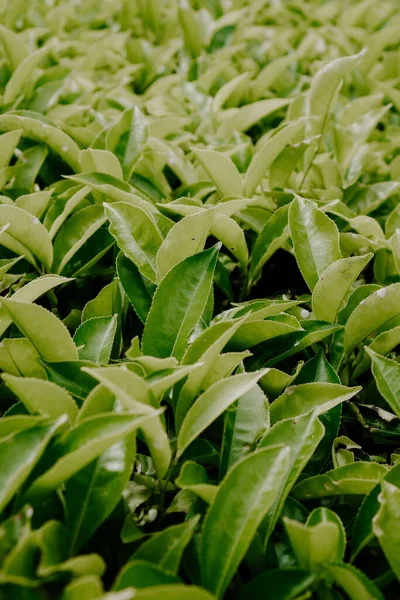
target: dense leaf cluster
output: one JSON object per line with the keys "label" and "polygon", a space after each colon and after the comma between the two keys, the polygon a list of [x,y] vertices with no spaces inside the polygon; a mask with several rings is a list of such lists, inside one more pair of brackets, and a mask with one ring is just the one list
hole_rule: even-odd
{"label": "dense leaf cluster", "polygon": [[246,600],[376,600],[400,598],[400,359],[400,19],[397,0],[2,0],[0,7],[0,336],[0,598],[18,600],[204,600],[221,599]]}

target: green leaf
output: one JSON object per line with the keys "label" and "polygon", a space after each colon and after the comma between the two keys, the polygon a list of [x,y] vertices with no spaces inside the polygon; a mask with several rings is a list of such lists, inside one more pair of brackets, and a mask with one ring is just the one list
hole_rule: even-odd
{"label": "green leaf", "polygon": [[152,282],[156,282],[156,257],[163,240],[160,232],[155,222],[145,211],[138,207],[124,202],[116,202],[111,205],[105,203],[105,213],[110,222],[110,232],[117,242],[118,246],[124,253],[138,268],[140,272]]}
{"label": "green leaf", "polygon": [[120,571],[114,584],[113,585],[113,590],[117,591],[122,590],[128,587],[132,587],[139,589],[162,585],[174,584],[179,582],[178,578],[172,574],[166,571],[156,564],[143,560],[130,560]]}
{"label": "green leaf", "polygon": [[4,104],[11,104],[17,99],[19,95],[24,94],[27,85],[34,69],[40,65],[44,58],[49,52],[50,49],[48,45],[27,55],[18,65],[15,69],[5,88],[3,99]]}
{"label": "green leaf", "polygon": [[176,407],[175,414],[176,427],[179,429],[186,414],[193,402],[199,392],[206,387],[205,381],[222,351],[229,340],[234,334],[240,326],[242,321],[237,320],[236,322],[227,322],[217,323],[207,329],[200,335],[196,339],[189,347],[183,358],[183,364],[190,364],[199,363],[195,370],[190,373],[186,381],[180,391]]}
{"label": "green leaf", "polygon": [[215,184],[219,192],[222,197],[229,196],[243,196],[243,184],[242,179],[235,165],[230,158],[223,154],[212,150],[207,150],[195,149],[194,152],[201,165]]}
{"label": "green leaf", "polygon": [[6,114],[0,115],[0,131],[6,131],[23,130],[22,135],[27,137],[44,143],[63,159],[74,171],[79,171],[79,166],[78,162],[80,149],[70,136],[37,113],[23,110],[24,111],[11,111]]}
{"label": "green leaf", "polygon": [[281,512],[286,499],[299,476],[304,469],[324,435],[324,428],[320,422],[315,411],[292,419],[285,419],[274,425],[261,439],[258,444],[259,448],[272,447],[284,443],[290,450],[288,469],[282,482],[282,488],[279,495],[267,514],[264,520],[262,528],[266,543],[274,528]]}
{"label": "green leaf", "polygon": [[381,490],[378,497],[379,505],[379,509],[372,521],[373,525],[373,532],[377,537],[386,557],[390,564],[397,578],[400,579],[400,562],[398,552],[399,536],[397,524],[400,507],[400,489],[396,482],[383,480],[381,483]]}
{"label": "green leaf", "polygon": [[252,370],[264,367],[264,366],[271,367],[279,363],[289,356],[291,356],[331,335],[340,328],[336,326],[322,321],[313,320],[308,321],[302,321],[302,330],[297,330],[267,341],[255,347],[253,350],[254,355],[248,360],[246,365],[248,369]]}
{"label": "green leaf", "polygon": [[79,160],[82,172],[100,172],[108,174],[114,177],[122,179],[123,177],[122,170],[119,162],[115,155],[108,151],[89,148],[80,152]]}
{"label": "green leaf", "polygon": [[225,419],[221,457],[220,474],[224,475],[237,461],[251,451],[255,446],[257,440],[267,432],[269,425],[269,409],[268,400],[258,385],[256,385],[245,394],[238,399],[237,403],[231,410],[226,412]]}
{"label": "green leaf", "polygon": [[27,57],[28,53],[25,46],[21,41],[21,39],[19,35],[3,25],[0,25],[0,35],[3,48],[5,54],[12,71],[14,71],[23,60]]}
{"label": "green leaf", "polygon": [[48,206],[51,198],[52,192],[50,191],[40,191],[42,192],[37,192],[20,196],[16,199],[15,204],[16,207],[21,208],[33,216],[40,219]]}
{"label": "green leaf", "polygon": [[257,382],[266,371],[259,371],[257,372],[248,374],[246,373],[235,375],[217,382],[205,391],[195,402],[186,414],[179,429],[177,451],[178,456],[181,456],[185,449],[219,416],[234,402],[241,396],[247,393]]}
{"label": "green leaf", "polygon": [[89,193],[91,189],[87,186],[81,187],[80,185],[78,188],[66,202],[62,210],[51,223],[51,226],[47,225],[46,220],[50,212],[50,210],[47,214],[45,220],[45,224],[49,229],[49,234],[51,239],[54,239],[59,230],[71,214],[84,200]]}
{"label": "green leaf", "polygon": [[122,286],[134,310],[144,325],[150,310],[155,287],[150,281],[142,277],[136,265],[120,251],[117,258],[116,265],[118,276]]}
{"label": "green leaf", "polygon": [[108,131],[106,137],[106,149],[116,155],[120,162],[122,167],[124,179],[129,181],[136,163],[139,159],[144,146],[148,138],[148,124],[146,119],[137,106],[133,108],[129,108],[123,112],[120,118]]}
{"label": "green leaf", "polygon": [[293,491],[293,495],[297,500],[302,500],[347,494],[364,495],[369,493],[381,479],[385,473],[386,467],[377,463],[357,462],[337,468],[324,474],[306,479],[296,485]]}
{"label": "green leaf", "polygon": [[[51,290],[58,286],[73,280],[55,275],[45,275],[35,279],[16,291],[11,298],[14,301],[29,303],[34,301]],[[0,308],[0,334],[3,334],[12,322],[7,312],[7,308]]]}
{"label": "green leaf", "polygon": [[[201,574],[203,586],[213,592],[219,597],[222,597],[247,550],[263,517],[275,500],[287,467],[289,452],[287,448],[281,447],[264,449],[256,452],[236,463],[221,484],[215,500],[208,510],[203,527],[201,541]],[[246,490],[246,494],[238,494],[238,490]]]}
{"label": "green leaf", "polygon": [[137,551],[135,551],[132,557],[133,560],[141,560],[156,564],[166,571],[174,575],[177,573],[183,552],[193,535],[199,520],[199,515],[192,519],[181,524],[172,526],[160,531],[154,535],[148,540],[143,542]]}
{"label": "green leaf", "polygon": [[64,389],[49,381],[26,377],[16,377],[12,375],[3,373],[2,377],[8,387],[19,399],[25,406],[28,411],[33,414],[39,414],[51,418],[58,418],[65,413],[73,424],[75,420],[78,412],[78,408],[72,396]]}
{"label": "green leaf", "polygon": [[327,566],[326,571],[333,577],[335,581],[346,593],[351,600],[383,600],[384,598],[381,592],[376,585],[361,572],[352,565],[341,563]]}
{"label": "green leaf", "polygon": [[93,236],[106,221],[102,207],[98,205],[94,205],[82,209],[73,215],[61,228],[54,241],[54,254],[53,269],[60,274],[68,263],[91,236]]}
{"label": "green leaf", "polygon": [[274,424],[283,419],[294,418],[316,411],[318,415],[331,409],[335,406],[352,398],[362,389],[360,386],[351,388],[339,384],[319,382],[307,383],[298,385],[294,385],[286,389],[284,393],[275,400],[271,406],[270,410],[271,422]]}
{"label": "green leaf", "polygon": [[[218,254],[219,246],[210,249],[187,258],[175,266],[166,276],[157,288],[145,326],[142,342],[143,353],[161,357],[174,356],[179,359],[183,356],[186,346],[188,337],[201,317],[209,295]],[[184,287],[181,282],[185,281]]]}
{"label": "green leaf", "polygon": [[188,491],[197,495],[208,504],[211,504],[215,499],[216,494],[218,490],[218,486],[212,485],[208,483],[208,477],[205,468],[198,464],[192,461],[186,461],[182,467],[179,476],[175,481],[175,485],[184,490]]}
{"label": "green leaf", "polygon": [[92,574],[100,576],[104,573],[106,566],[102,558],[96,554],[90,554],[69,558],[68,548],[66,544],[68,532],[65,526],[54,520],[50,520],[45,523],[42,528],[36,531],[36,542],[41,552],[41,558],[37,570],[37,574],[42,577],[49,577],[57,573],[70,573],[72,576],[77,575]]}
{"label": "green leaf", "polygon": [[236,333],[232,337],[227,346],[227,350],[239,351],[259,345],[268,340],[294,332],[299,331],[300,327],[288,323],[272,320],[252,320],[242,324]]}
{"label": "green leaf", "polygon": [[17,431],[12,435],[0,441],[0,455],[2,463],[2,467],[0,475],[1,479],[0,496],[0,509],[3,510],[8,503],[26,480],[43,454],[47,445],[56,432],[65,424],[66,419],[62,417],[56,421],[48,424],[37,424],[27,429]]}
{"label": "green leaf", "polygon": [[203,250],[210,230],[214,215],[212,211],[202,211],[185,217],[173,226],[159,248],[157,255],[157,280],[160,282],[175,265],[188,257],[193,255]]}
{"label": "green leaf", "polygon": [[17,254],[24,255],[29,262],[35,266],[35,257],[43,264],[46,269],[50,270],[53,259],[53,250],[49,234],[45,228],[36,217],[31,215],[23,209],[16,206],[0,205],[0,228],[5,228],[0,233],[0,243],[8,248]]}
{"label": "green leaf", "polygon": [[377,484],[365,498],[357,514],[354,524],[352,539],[352,562],[359,553],[374,537],[373,528],[373,520],[380,506],[378,499],[381,489],[380,484]]}
{"label": "green leaf", "polygon": [[291,205],[289,212],[289,219],[290,233],[293,243],[295,256],[300,270],[310,290],[314,289],[324,271],[333,263],[341,258],[341,253],[339,243],[339,233],[335,223],[311,201],[296,196]]}
{"label": "green leaf", "polygon": [[77,399],[82,402],[90,392],[96,385],[96,380],[82,370],[83,367],[94,367],[93,363],[86,361],[73,360],[69,361],[50,362],[46,362],[39,359],[40,364],[42,365],[49,380],[66,389]]}
{"label": "green leaf", "polygon": [[130,600],[134,598],[136,600],[159,600],[160,596],[165,600],[215,600],[215,597],[210,594],[205,590],[195,586],[187,586],[180,584],[171,584],[167,585],[159,585],[152,587],[141,589],[140,591],[130,588],[119,593],[118,592],[106,594],[98,600]]}
{"label": "green leaf", "polygon": [[400,416],[400,366],[398,362],[379,355],[369,348],[365,348],[372,361],[372,372],[377,386],[380,393],[387,402],[394,413],[398,416]]}
{"label": "green leaf", "polygon": [[[287,106],[290,101],[286,98],[272,98],[245,105],[233,111],[232,115],[224,119],[217,132],[218,137],[224,139],[228,138],[231,133],[235,130],[244,132],[249,130],[254,125],[262,119]],[[245,196],[249,196],[246,190],[246,183],[245,186]]]}
{"label": "green leaf", "polygon": [[301,134],[306,122],[303,118],[288,125],[270,138],[261,146],[253,158],[249,166],[245,177],[244,188],[244,195],[249,198],[251,197],[274,161],[284,149],[286,145],[290,143]]}
{"label": "green leaf", "polygon": [[79,360],[87,360],[99,364],[107,364],[109,361],[117,329],[117,315],[110,317],[96,317],[85,321],[77,330],[74,336],[74,342],[78,350]]}
{"label": "green leaf", "polygon": [[68,480],[65,485],[66,524],[71,537],[70,548],[72,553],[77,552],[91,537],[101,524],[109,515],[117,504],[131,475],[135,453],[135,439],[128,437],[125,439],[117,442],[111,446],[94,461],[79,471]]}
{"label": "green leaf", "polygon": [[101,597],[103,590],[102,582],[98,576],[94,575],[84,575],[86,576],[79,577],[75,579],[64,588],[61,598],[63,600],[96,600]]}
{"label": "green leaf", "polygon": [[389,329],[393,320],[400,315],[400,284],[393,284],[382,288],[371,294],[359,303],[348,318],[345,328],[344,347],[347,355],[359,344],[364,340],[374,334],[377,330],[381,331]]}
{"label": "green leaf", "polygon": [[348,298],[352,289],[354,283],[373,256],[374,254],[370,253],[363,256],[359,256],[340,259],[328,266],[314,288],[312,296],[312,305],[315,318],[335,323],[339,312]]}
{"label": "green leaf", "polygon": [[314,124],[313,129],[314,135],[319,134],[323,135],[326,127],[329,113],[332,109],[332,105],[335,95],[342,80],[360,61],[365,52],[350,56],[340,57],[329,62],[321,69],[317,71],[312,80],[308,94],[307,101],[307,115],[319,118],[318,122]]}
{"label": "green leaf", "polygon": [[342,560],[344,554],[345,544],[345,534],[343,526],[338,516],[333,512],[326,508],[320,508],[312,512],[306,524],[287,518],[283,519],[286,531],[300,568],[310,570],[318,570],[318,568],[323,567],[332,562]]}
{"label": "green leaf", "polygon": [[54,361],[68,361],[77,359],[77,349],[67,329],[59,319],[53,314],[42,307],[34,304],[30,304],[2,298],[2,304],[4,305],[12,320],[25,337],[27,337],[33,345],[42,359],[49,362]]}
{"label": "green leaf", "polygon": [[276,210],[266,222],[255,243],[251,255],[251,260],[249,274],[249,286],[256,280],[266,262],[270,259],[275,252],[284,245],[289,236],[288,225],[288,214],[289,204]]}
{"label": "green leaf", "polygon": [[293,600],[310,588],[314,581],[315,575],[305,570],[284,568],[286,569],[267,570],[261,573],[244,586],[240,596],[240,600],[245,600],[250,597],[253,600]]}
{"label": "green leaf", "polygon": [[114,367],[93,369],[84,367],[84,370],[98,380],[121,402],[125,410],[131,413],[141,415],[149,415],[149,420],[144,422],[140,427],[143,432],[145,439],[151,453],[155,468],[159,477],[162,478],[167,471],[171,460],[171,450],[168,436],[158,414],[153,410],[156,402],[146,381],[134,373],[125,368]]}
{"label": "green leaf", "polygon": [[106,414],[90,418],[79,424],[59,438],[55,451],[56,460],[50,468],[35,480],[25,494],[25,500],[29,502],[36,502],[42,497],[58,487],[69,479],[79,471],[85,467],[108,448],[136,431],[149,416],[138,417],[129,415]]}

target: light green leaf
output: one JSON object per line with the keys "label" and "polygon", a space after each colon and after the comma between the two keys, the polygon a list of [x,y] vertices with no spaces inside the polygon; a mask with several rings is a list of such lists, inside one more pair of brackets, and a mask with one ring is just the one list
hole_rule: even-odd
{"label": "light green leaf", "polygon": [[[59,230],[66,220],[70,215],[79,205],[86,197],[89,193],[91,189],[87,186],[79,188],[67,201],[62,211],[55,219],[52,223],[49,230],[49,234],[51,239],[55,237]],[[46,225],[46,219],[45,222]]]}
{"label": "light green leaf", "polygon": [[149,420],[139,426],[143,433],[154,463],[158,475],[161,479],[168,469],[171,459],[171,449],[168,436],[164,426],[158,414],[154,412],[155,400],[146,381],[125,367],[111,367],[107,368],[84,368],[83,370],[103,384],[122,404],[125,410],[132,414],[149,416]]}
{"label": "light green leaf", "polygon": [[4,339],[0,348],[0,368],[5,372],[16,376],[29,377],[33,377],[42,379],[46,379],[46,375],[45,371],[38,361],[40,355],[30,341],[24,338],[12,338],[8,339]]}
{"label": "light green leaf", "polygon": [[101,579],[95,575],[86,575],[72,580],[72,582],[65,586],[60,600],[96,600],[101,597],[103,590]]}
{"label": "light green leaf", "polygon": [[21,208],[33,216],[39,219],[41,218],[49,203],[52,195],[52,191],[42,191],[33,193],[20,196],[16,199],[15,204],[16,207]]}
{"label": "light green leaf", "polygon": [[201,165],[215,184],[221,196],[243,196],[243,184],[242,179],[235,165],[229,157],[219,152],[212,150],[195,149],[194,152]]}
{"label": "light green leaf", "polygon": [[205,210],[185,217],[173,226],[162,243],[157,254],[157,280],[160,282],[171,269],[178,263],[188,257],[202,251],[204,248],[214,217],[213,211]]}
{"label": "light green leaf", "polygon": [[18,254],[25,255],[26,259],[35,266],[35,261],[31,259],[34,256],[44,265],[46,269],[50,270],[53,259],[53,250],[49,234],[45,228],[35,216],[16,206],[0,205],[0,228],[6,227],[5,231],[0,232],[0,243]]}
{"label": "light green leaf", "polygon": [[299,326],[295,327],[290,324],[283,322],[276,321],[271,319],[272,320],[253,320],[243,323],[228,343],[227,349],[233,351],[239,351],[250,348],[273,338],[300,330]]}
{"label": "light green leaf", "polygon": [[156,282],[156,257],[163,240],[162,236],[155,222],[145,211],[138,207],[124,202],[118,202],[111,204],[105,204],[105,213],[110,222],[110,232],[117,242],[118,246],[131,261],[139,268],[140,272],[152,282]]}
{"label": "light green leaf", "polygon": [[12,375],[3,373],[2,377],[8,387],[19,399],[25,406],[30,413],[39,414],[51,418],[58,418],[64,414],[67,414],[71,422],[74,422],[78,413],[78,408],[72,396],[64,389],[47,380],[25,377],[16,377]]}
{"label": "light green leaf", "polygon": [[32,343],[36,350],[43,359],[49,362],[77,360],[78,356],[76,347],[67,329],[59,319],[52,313],[40,306],[2,298],[1,302],[9,314],[11,319],[22,333]]}
{"label": "light green leaf", "polygon": [[290,207],[289,214],[290,233],[293,243],[295,257],[301,272],[310,290],[314,289],[320,277],[330,265],[341,258],[341,253],[339,243],[339,234],[336,224],[323,212],[312,201],[296,196]]}
{"label": "light green leaf", "polygon": [[284,419],[293,418],[315,411],[320,414],[351,398],[361,391],[362,387],[348,387],[338,384],[330,383],[317,382],[297,385],[287,388],[284,393],[275,400],[271,406],[270,412],[272,424]]}
{"label": "light green leaf", "polygon": [[48,53],[49,53],[50,47],[46,46],[29,54],[20,62],[14,71],[5,88],[3,99],[4,104],[11,104],[17,99],[19,95],[24,94],[25,90],[35,68],[38,67]]}
{"label": "light green leaf", "polygon": [[342,495],[346,494],[353,495],[367,495],[386,473],[386,466],[372,462],[356,462],[335,469],[324,474],[315,476],[304,480],[295,486],[293,490],[293,496],[298,500],[305,500],[313,498],[317,498]]}
{"label": "light green leaf", "polygon": [[66,507],[66,523],[70,536],[70,548],[73,553],[78,551],[91,537],[96,530],[112,511],[119,501],[126,485],[130,478],[136,449],[135,438],[128,435],[125,439],[118,441],[103,452],[97,459],[79,471],[66,482],[64,492]]}
{"label": "light green leaf", "polygon": [[[219,247],[216,246],[187,258],[176,265],[165,277],[158,287],[147,319],[142,340],[142,348],[144,353],[160,357],[174,356],[179,359],[184,355],[188,337],[201,317],[209,295],[218,254]],[[181,285],[184,280],[185,285]]]}
{"label": "light green leaf", "polygon": [[352,312],[347,321],[345,328],[344,348],[348,355],[356,346],[379,330],[380,331],[390,328],[391,321],[400,315],[400,283],[396,283],[382,288],[371,294],[363,300],[360,303]]}
{"label": "light green leaf", "polygon": [[343,526],[338,516],[333,512],[326,508],[321,508],[313,511],[308,519],[306,524],[287,518],[283,519],[286,531],[300,568],[311,570],[316,570],[321,567],[325,567],[328,563],[339,561],[343,559],[345,544],[345,534]]}
{"label": "light green leaf", "polygon": [[231,407],[225,414],[220,466],[220,477],[225,475],[226,473],[236,462],[254,449],[257,441],[261,436],[265,435],[269,427],[270,422],[269,415],[269,406],[267,398],[258,385],[255,386],[239,398],[235,406]]}
{"label": "light green leaf", "polygon": [[65,425],[66,417],[62,417],[55,422],[48,424],[37,424],[32,427],[16,432],[0,442],[0,456],[2,464],[1,474],[0,499],[0,507],[2,511],[27,478],[41,457],[46,447],[51,439],[58,429]]}
{"label": "light green leaf", "polygon": [[384,597],[378,587],[361,572],[353,566],[349,564],[338,563],[326,566],[326,571],[333,577],[335,581],[346,593],[351,600],[384,600]]}
{"label": "light green leaf", "polygon": [[353,284],[374,255],[370,253],[363,256],[358,256],[340,259],[328,266],[318,281],[313,291],[312,298],[312,307],[316,318],[334,323],[337,319],[338,314],[351,293]]}
{"label": "light green leaf", "polygon": [[279,495],[265,517],[262,528],[264,535],[264,543],[266,544],[275,526],[281,512],[286,499],[300,474],[313,454],[324,435],[325,430],[318,418],[316,411],[297,417],[283,420],[273,426],[262,438],[257,445],[261,448],[272,447],[283,443],[290,449],[290,453],[288,461],[288,468],[282,482],[282,488]]}
{"label": "light green leaf", "polygon": [[389,359],[378,354],[371,349],[367,347],[365,349],[372,361],[372,372],[377,386],[380,393],[387,402],[394,413],[400,418],[400,365],[397,361]]}
{"label": "light green leaf", "polygon": [[[71,279],[55,275],[45,275],[35,279],[16,291],[11,298],[14,301],[29,303],[34,301],[59,285],[72,281]],[[3,306],[0,310],[0,334],[3,334],[12,322],[12,319],[10,318],[6,309]]]}
{"label": "light green leaf", "polygon": [[3,169],[7,167],[11,159],[23,133],[22,129],[16,129],[0,136],[1,149],[0,154],[0,169]]}
{"label": "light green leaf", "polygon": [[89,418],[79,424],[59,438],[57,445],[56,460],[52,466],[35,480],[25,493],[25,501],[30,502],[35,501],[54,490],[86,466],[109,447],[122,440],[127,436],[132,434],[149,418],[147,415],[138,417],[130,415],[105,414]]}
{"label": "light green leaf", "polygon": [[179,431],[177,452],[180,457],[185,449],[219,416],[234,402],[240,397],[248,392],[266,372],[264,371],[260,371],[253,373],[247,373],[235,375],[217,382],[205,391],[195,402],[186,414],[183,420]]}
{"label": "light green leaf", "polygon": [[129,108],[123,112],[120,118],[108,131],[106,137],[106,149],[112,153],[119,159],[122,168],[124,180],[129,181],[136,163],[139,159],[144,146],[148,138],[148,122],[142,113],[136,105],[134,108]]}
{"label": "light green leaf", "polygon": [[117,315],[112,316],[98,317],[86,320],[76,331],[74,337],[74,342],[78,350],[79,360],[88,360],[98,364],[106,364],[109,362],[117,328]]}
{"label": "light green leaf", "polygon": [[[286,107],[290,102],[290,99],[280,98],[272,98],[245,105],[232,111],[232,115],[224,119],[217,132],[218,137],[224,139],[228,138],[233,131],[240,131],[245,132],[262,119],[282,108]],[[249,196],[246,192],[245,196]]]}
{"label": "light green leaf", "polygon": [[44,143],[61,157],[73,170],[78,171],[79,167],[78,163],[80,150],[78,145],[74,142],[72,138],[41,115],[37,113],[29,111],[11,111],[6,114],[0,115],[0,131],[7,131],[22,130],[24,136]]}
{"label": "light green leaf", "polygon": [[98,205],[93,205],[82,209],[72,215],[60,229],[54,241],[54,255],[53,268],[57,273],[61,273],[65,267],[78,251],[87,241],[106,221],[102,207]]}
{"label": "light green leaf", "polygon": [[28,52],[19,35],[3,25],[0,25],[0,36],[4,52],[7,58],[7,60],[11,68],[11,71],[15,71],[20,63],[28,56]]}
{"label": "light green leaf", "polygon": [[313,125],[313,131],[314,135],[319,134],[323,135],[327,122],[329,113],[332,108],[332,103],[341,82],[360,61],[365,52],[362,52],[356,55],[341,57],[333,60],[329,62],[313,76],[307,98],[307,115],[314,117],[318,117],[320,120]]}
{"label": "light green leaf", "polygon": [[211,224],[211,234],[223,243],[223,244],[233,255],[240,263],[243,269],[247,269],[248,257],[248,250],[244,231],[236,221],[225,214],[219,214],[217,211]]}
{"label": "light green leaf", "polygon": [[[244,194],[247,198],[251,197],[274,161],[287,145],[300,135],[305,125],[305,120],[301,119],[289,124],[266,141],[259,149],[253,158],[246,173],[244,185]],[[254,104],[248,107],[254,106]]]}
{"label": "light green leaf", "polygon": [[110,151],[88,148],[80,152],[79,159],[82,172],[99,172],[107,174],[122,180],[123,176],[121,166],[116,156]]}
{"label": "light green leaf", "polygon": [[[201,540],[201,574],[203,586],[215,593],[218,597],[222,597],[247,550],[263,517],[275,500],[286,472],[289,453],[287,448],[281,446],[276,448],[268,448],[256,452],[236,463],[221,484],[215,500],[208,510],[204,523]],[[246,490],[246,494],[238,493],[238,490]]]}
{"label": "light green leaf", "polygon": [[179,429],[186,414],[193,402],[196,396],[204,385],[205,380],[210,373],[220,353],[224,348],[229,340],[239,328],[242,321],[237,320],[236,322],[227,322],[217,323],[204,331],[189,347],[183,358],[183,364],[201,363],[189,375],[180,392],[175,412],[176,427]]}

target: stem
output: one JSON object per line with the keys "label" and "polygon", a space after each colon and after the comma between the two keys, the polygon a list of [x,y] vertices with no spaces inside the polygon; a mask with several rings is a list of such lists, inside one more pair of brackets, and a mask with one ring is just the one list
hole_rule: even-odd
{"label": "stem", "polygon": [[161,521],[165,516],[165,498],[168,486],[172,477],[172,473],[178,461],[177,457],[175,456],[171,463],[169,468],[164,479],[159,481],[160,491],[160,514],[159,516]]}

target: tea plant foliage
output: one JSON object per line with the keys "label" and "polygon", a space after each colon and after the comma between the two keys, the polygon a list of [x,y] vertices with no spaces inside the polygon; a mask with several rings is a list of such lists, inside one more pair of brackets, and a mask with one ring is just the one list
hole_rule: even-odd
{"label": "tea plant foliage", "polygon": [[400,359],[400,20],[397,0],[136,0],[30,0],[2,0],[0,10],[0,598],[22,600],[108,600],[325,599],[380,600],[400,597]]}

